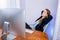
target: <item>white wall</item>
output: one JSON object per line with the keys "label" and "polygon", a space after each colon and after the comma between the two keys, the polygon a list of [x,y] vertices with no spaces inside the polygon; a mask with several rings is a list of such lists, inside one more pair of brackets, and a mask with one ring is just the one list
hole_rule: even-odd
{"label": "white wall", "polygon": [[40,17],[40,13],[43,9],[48,8],[52,11],[52,14],[54,9],[54,8],[57,9],[55,7],[53,8],[52,9],[53,4],[55,6],[54,4],[54,2],[57,0],[45,0],[47,1],[43,0],[26,0],[25,2],[25,6],[26,10],[25,8],[26,12],[26,19],[27,23],[32,24],[33,24],[35,20],[39,17]]}
{"label": "white wall", "polygon": [[60,40],[60,0],[58,2],[58,7],[56,17],[55,27],[54,31],[55,29],[54,34],[53,40]]}

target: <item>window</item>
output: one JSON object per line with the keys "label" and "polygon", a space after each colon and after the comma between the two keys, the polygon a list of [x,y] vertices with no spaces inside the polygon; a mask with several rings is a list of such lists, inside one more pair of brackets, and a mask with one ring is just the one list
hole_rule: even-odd
{"label": "window", "polygon": [[20,8],[20,0],[0,0],[0,9],[7,8]]}
{"label": "window", "polygon": [[7,0],[0,0],[0,9],[5,8],[7,8]]}

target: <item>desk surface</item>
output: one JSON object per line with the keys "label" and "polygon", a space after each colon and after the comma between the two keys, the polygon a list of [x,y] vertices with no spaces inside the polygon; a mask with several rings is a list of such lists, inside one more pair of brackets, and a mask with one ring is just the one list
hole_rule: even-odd
{"label": "desk surface", "polygon": [[[21,36],[16,36],[16,38],[12,40],[48,40],[48,35],[46,33],[38,31],[34,31],[32,34],[28,33],[26,33],[26,38],[20,37]],[[0,29],[0,34],[2,34],[2,29]],[[2,40],[2,38],[0,38],[0,40]]]}
{"label": "desk surface", "polygon": [[32,34],[28,33],[26,33],[26,38],[23,38],[19,36],[18,36],[13,40],[48,40],[48,37],[46,33],[38,31],[34,31]]}
{"label": "desk surface", "polygon": [[[2,34],[2,28],[0,28],[0,37]],[[1,36],[0,39],[1,40],[2,40]]]}

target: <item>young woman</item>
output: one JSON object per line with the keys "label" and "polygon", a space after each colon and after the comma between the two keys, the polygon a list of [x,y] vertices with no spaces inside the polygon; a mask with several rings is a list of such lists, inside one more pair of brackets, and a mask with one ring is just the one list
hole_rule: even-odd
{"label": "young woman", "polygon": [[[50,15],[51,13],[49,9],[46,9],[41,12],[41,16],[35,21],[35,23],[33,24],[33,28],[30,27],[31,26],[26,23],[26,28],[33,29],[34,30],[42,31],[43,32],[44,29],[42,28],[52,20],[53,17]],[[34,28],[34,29],[33,28]]]}
{"label": "young woman", "polygon": [[43,27],[51,21],[53,17],[50,15],[51,13],[49,9],[46,9],[42,11],[41,14],[41,16],[35,21],[38,21],[38,23],[35,28],[36,30],[44,32],[42,31],[44,30]]}

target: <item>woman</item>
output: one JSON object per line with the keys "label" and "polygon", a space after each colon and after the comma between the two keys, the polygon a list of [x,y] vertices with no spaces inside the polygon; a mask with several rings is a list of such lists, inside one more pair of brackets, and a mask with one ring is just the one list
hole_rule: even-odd
{"label": "woman", "polygon": [[45,25],[49,23],[52,19],[53,17],[49,14],[51,13],[49,9],[46,9],[41,12],[41,17],[40,17],[35,21],[38,21],[38,23],[35,27],[36,30],[44,32],[43,31],[44,29],[43,28]]}
{"label": "woman", "polygon": [[44,29],[42,28],[51,21],[53,17],[50,15],[51,13],[49,9],[46,9],[41,12],[41,16],[36,20],[33,26],[33,28],[29,27],[31,26],[26,23],[26,28],[32,29],[35,30],[42,31],[42,33]]}

